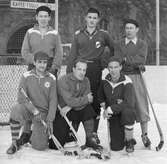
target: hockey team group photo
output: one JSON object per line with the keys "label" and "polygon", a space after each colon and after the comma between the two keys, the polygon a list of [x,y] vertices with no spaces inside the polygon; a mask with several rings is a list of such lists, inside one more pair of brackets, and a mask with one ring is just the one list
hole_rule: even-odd
{"label": "hockey team group photo", "polygon": [[167,4],[166,0],[80,0],[0,0],[0,16],[2,20],[0,36],[0,117],[0,158],[1,164],[20,163],[24,164],[51,163],[63,164],[68,163],[99,163],[103,162],[116,164],[133,164],[137,163],[144,164],[167,163],[167,147],[166,143],[167,129],[166,125],[167,117],[167,65],[167,45],[167,32],[166,28],[167,24],[166,14]]}

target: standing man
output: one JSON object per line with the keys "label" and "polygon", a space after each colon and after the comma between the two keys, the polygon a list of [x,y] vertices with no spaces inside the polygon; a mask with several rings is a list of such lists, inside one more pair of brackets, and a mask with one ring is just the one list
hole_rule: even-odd
{"label": "standing man", "polygon": [[[30,71],[25,72],[22,77],[19,85],[18,98],[18,103],[12,108],[10,116],[10,124],[12,140],[12,144],[7,151],[7,154],[13,154],[21,148],[19,147],[29,141],[31,135],[31,143],[32,147],[38,150],[45,150],[48,146],[48,137],[49,139],[48,133],[51,134],[53,133],[53,119],[54,121],[57,105],[57,97],[56,80],[55,76],[50,73],[46,71],[47,66],[48,56],[46,53],[40,51],[34,54],[34,64],[35,68]],[[29,121],[33,121],[33,125],[32,136],[30,129],[28,129],[22,133],[21,137],[19,138],[20,131],[22,127],[26,126]],[[48,132],[47,134],[46,129]]]}
{"label": "standing man", "polygon": [[72,45],[67,66],[67,72],[71,72],[72,70],[73,63],[78,59],[83,59],[87,60],[88,64],[88,68],[86,74],[90,81],[91,90],[93,94],[94,99],[92,105],[97,116],[94,119],[94,130],[95,134],[97,137],[97,141],[100,142],[97,135],[97,131],[100,118],[100,106],[97,97],[97,91],[100,83],[102,67],[101,64],[101,59],[104,52],[105,46],[109,47],[111,56],[112,56],[114,51],[113,44],[108,33],[107,32],[103,30],[98,30],[97,25],[100,19],[100,14],[98,10],[94,8],[90,8],[87,12],[85,18],[86,23],[86,27],[75,32],[74,39],[72,43]]}
{"label": "standing man", "polygon": [[[121,61],[120,59],[114,56],[109,59],[108,66],[109,74],[103,79],[99,88],[98,95],[100,102],[101,107],[104,108],[104,116],[107,117],[109,122],[111,142],[110,145],[116,145],[116,147],[121,147],[123,150],[124,144],[125,141],[126,150],[129,154],[130,153],[134,151],[134,146],[136,142],[133,138],[133,127],[135,120],[134,108],[135,106],[135,100],[134,89],[132,84],[132,80],[127,76],[122,74],[121,72],[122,68]],[[111,130],[116,127],[119,128],[116,130],[121,131],[119,127],[122,127],[123,125],[123,129],[124,135],[123,135],[119,132],[116,135],[113,131],[113,134]],[[118,119],[118,121],[113,123],[113,120],[115,120]],[[125,137],[120,137],[122,136],[120,135],[124,136],[125,135]],[[118,125],[115,124],[117,123]],[[121,144],[122,141],[122,146]]]}
{"label": "standing man", "polygon": [[[22,56],[27,64],[28,64],[28,70],[30,70],[34,68],[34,63],[33,65],[34,59],[34,54],[39,51],[42,51],[48,54],[49,56],[47,67],[48,71],[53,74],[57,77],[57,72],[58,74],[62,63],[63,53],[61,45],[61,40],[58,31],[54,30],[50,25],[49,27],[49,23],[51,19],[51,11],[49,7],[45,6],[41,6],[36,9],[36,14],[35,19],[36,17],[37,24],[34,25],[34,27],[29,29],[26,33],[22,46],[21,52]],[[24,127],[23,131],[27,131],[28,128],[29,130],[31,126],[31,122],[27,122]]]}
{"label": "standing man", "polygon": [[150,119],[149,114],[149,110],[146,92],[144,89],[140,73],[144,72],[145,70],[144,63],[145,65],[147,54],[147,43],[142,40],[138,38],[137,34],[139,30],[139,25],[137,21],[132,19],[127,19],[129,20],[126,20],[124,25],[125,27],[125,31],[126,37],[118,42],[115,47],[115,55],[120,57],[124,62],[123,67],[123,72],[131,78],[133,82],[136,95],[136,105],[135,109],[136,115],[136,121],[140,123],[141,127],[142,135],[141,135],[144,146],[149,148],[151,145],[150,139],[148,137],[148,122]]}
{"label": "standing man", "polygon": [[[90,104],[93,102],[93,97],[90,88],[89,78],[85,77],[87,66],[87,65],[86,61],[82,59],[78,59],[74,64],[73,68],[73,72],[61,77],[58,81],[58,90],[59,104],[61,108],[60,111],[61,115],[67,115],[67,116],[72,123],[77,132],[80,122],[82,122],[85,130],[86,137],[86,141],[85,145],[94,149],[102,148],[101,146],[96,143],[96,140],[93,134],[94,126],[94,122],[93,118],[96,116],[95,112]],[[57,133],[57,131],[54,132]]]}
{"label": "standing man", "polygon": [[35,17],[37,21],[37,24],[33,26],[35,27],[29,29],[26,33],[23,43],[21,51],[22,56],[27,64],[28,64],[28,70],[30,70],[34,67],[33,62],[34,54],[39,51],[42,51],[48,54],[49,55],[49,59],[47,69],[56,76],[57,76],[57,72],[59,72],[62,62],[63,55],[63,51],[61,45],[61,41],[58,31],[54,30],[50,25],[49,27],[49,22],[51,19],[51,11],[49,7],[45,6],[41,6],[36,9],[36,15]]}

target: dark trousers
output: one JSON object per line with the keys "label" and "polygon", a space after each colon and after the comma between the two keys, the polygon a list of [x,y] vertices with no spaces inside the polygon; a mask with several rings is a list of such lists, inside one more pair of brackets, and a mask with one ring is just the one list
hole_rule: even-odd
{"label": "dark trousers", "polygon": [[[65,120],[60,114],[58,110],[56,113],[55,121],[54,119],[53,124],[53,132],[54,136],[55,136],[62,146],[64,146],[64,145],[68,139],[69,137],[70,130],[68,125]],[[49,148],[53,149],[57,149],[57,148],[52,139],[49,139]]]}
{"label": "dark trousers", "polygon": [[110,146],[111,150],[116,151],[122,150],[124,147],[124,135],[125,137],[124,131],[124,127],[121,123],[121,115],[119,114],[120,115],[116,115],[112,116],[109,120],[107,120],[109,123],[109,128],[108,126],[109,130],[108,128],[110,135]]}
{"label": "dark trousers", "polygon": [[[64,118],[60,115],[59,111],[57,111],[55,119],[53,123],[53,133],[58,140],[61,144],[63,147],[66,142],[74,141],[75,140],[71,135],[72,133],[69,127]],[[87,105],[85,108],[79,111],[72,110],[67,113],[67,116],[70,121],[72,121],[73,126],[76,131],[77,131],[79,126],[80,122],[84,122],[84,121],[92,119],[96,115],[91,105]],[[51,138],[49,141],[49,148],[53,149],[57,149]]]}
{"label": "dark trousers", "polygon": [[99,114],[100,116],[100,105],[98,100],[97,91],[98,91],[101,79],[102,72],[101,65],[100,61],[99,60],[95,60],[97,61],[88,62],[88,66],[86,75],[89,79],[90,80],[91,90],[93,94],[93,101],[92,105],[94,109],[98,116]]}
{"label": "dark trousers", "polygon": [[135,121],[135,115],[133,109],[130,108],[130,107],[126,107],[118,114],[113,115],[108,121],[109,121],[109,129],[108,129],[110,133],[111,143],[110,141],[110,146],[111,150],[118,151],[118,150],[122,150],[124,147],[124,136],[125,138],[124,130],[124,126],[127,125],[133,125]]}

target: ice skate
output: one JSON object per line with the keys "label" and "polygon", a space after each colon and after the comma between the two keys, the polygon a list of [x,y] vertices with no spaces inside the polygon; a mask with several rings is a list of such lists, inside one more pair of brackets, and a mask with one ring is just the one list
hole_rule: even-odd
{"label": "ice skate", "polygon": [[25,144],[30,143],[30,139],[32,132],[28,133],[23,132],[19,139],[17,141],[20,146]]}
{"label": "ice skate", "polygon": [[8,149],[7,149],[6,153],[10,155],[11,155],[17,152],[18,151],[20,146],[19,145],[17,141],[15,143],[14,141]]}
{"label": "ice skate", "polygon": [[149,149],[151,149],[151,142],[147,135],[147,133],[143,134],[145,135],[141,135],[142,141],[145,147]]}
{"label": "ice skate", "polygon": [[96,134],[94,131],[93,136],[96,140],[96,143],[99,144],[100,144],[100,140],[97,134],[97,132]]}
{"label": "ice skate", "polygon": [[134,152],[134,145],[136,145],[136,140],[134,139],[130,139],[129,141],[125,141],[125,143],[126,149],[125,147],[127,154],[128,152],[128,156],[129,154]]}

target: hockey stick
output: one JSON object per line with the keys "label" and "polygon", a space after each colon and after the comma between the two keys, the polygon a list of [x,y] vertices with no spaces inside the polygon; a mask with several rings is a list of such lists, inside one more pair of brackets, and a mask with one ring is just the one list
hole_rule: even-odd
{"label": "hockey stick", "polygon": [[[63,147],[57,139],[53,134],[50,134],[49,137],[52,138],[52,139],[54,143],[58,149],[58,150],[64,154],[66,153],[66,152]],[[21,88],[20,91],[26,98],[29,103],[33,104],[32,101],[31,101],[23,88]],[[47,129],[47,126],[44,120],[41,119],[41,122],[46,129]]]}
{"label": "hockey stick", "polygon": [[109,118],[107,118],[104,114],[105,109],[106,111],[105,107],[101,107],[101,112],[103,112],[103,119],[106,119],[107,126],[106,124],[107,128],[107,140],[108,144],[107,142],[108,146],[108,150],[110,155],[112,155],[110,153],[111,149],[110,145],[111,141],[110,128]]}
{"label": "hockey stick", "polygon": [[107,130],[108,144],[108,148],[110,152],[111,150],[110,144],[111,142],[110,127],[110,124],[108,118],[107,120]]}
{"label": "hockey stick", "polygon": [[149,95],[148,88],[147,90],[146,83],[144,77],[140,71],[141,78],[144,86],[144,88],[145,90],[150,104],[153,114],[156,124],[159,134],[160,138],[160,141],[157,147],[156,146],[156,151],[158,151],[163,147],[164,143],[164,138],[162,130],[158,121],[157,117],[155,113],[155,111],[153,107],[151,99]]}
{"label": "hockey stick", "polygon": [[50,139],[51,137],[54,143],[58,149],[58,150],[64,154],[65,152],[64,148],[63,147],[57,139],[52,133],[50,136]]}
{"label": "hockey stick", "polygon": [[[20,92],[24,95],[27,101],[33,105],[32,101],[30,99],[27,94],[23,88],[20,88]],[[47,128],[47,126],[44,120],[41,119],[41,122],[45,128],[46,130]]]}
{"label": "hockey stick", "polygon": [[[79,147],[82,145],[79,137],[71,122],[69,120],[66,115],[64,116],[63,117],[67,123],[73,133]],[[58,108],[60,112],[61,108],[58,104]]]}
{"label": "hockey stick", "polygon": [[63,155],[71,156],[75,156],[79,154],[78,153],[77,151],[73,151],[73,152],[65,150],[64,148],[60,143],[56,137],[52,134],[51,133],[50,137],[53,141],[56,146],[61,153],[63,153]]}
{"label": "hockey stick", "polygon": [[82,145],[79,137],[77,133],[73,127],[71,122],[69,120],[66,115],[64,116],[63,116],[71,130],[75,136],[76,140],[77,138],[78,144],[80,147]]}

